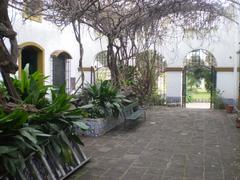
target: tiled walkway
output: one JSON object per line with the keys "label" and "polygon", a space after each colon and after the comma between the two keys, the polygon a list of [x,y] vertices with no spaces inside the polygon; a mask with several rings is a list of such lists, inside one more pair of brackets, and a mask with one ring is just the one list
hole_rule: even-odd
{"label": "tiled walkway", "polygon": [[240,130],[235,128],[234,119],[235,115],[227,114],[223,111],[200,110],[159,107],[147,112],[147,121],[140,124],[134,129],[128,131],[118,130],[114,130],[102,137],[98,138],[82,138],[86,145],[86,153],[92,157],[92,161],[78,171],[68,179],[75,180],[115,180],[119,179],[130,180],[208,180],[240,180]]}
{"label": "tiled walkway", "polygon": [[186,106],[186,108],[193,109],[210,109],[211,105],[210,103],[187,103]]}

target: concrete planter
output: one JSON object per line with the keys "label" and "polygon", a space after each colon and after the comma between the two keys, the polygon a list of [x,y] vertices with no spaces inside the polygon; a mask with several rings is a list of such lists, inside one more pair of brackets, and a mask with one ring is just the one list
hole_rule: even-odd
{"label": "concrete planter", "polygon": [[84,136],[90,136],[95,137],[103,135],[107,132],[114,128],[123,122],[123,121],[120,117],[118,118],[111,117],[109,118],[96,118],[98,119],[91,118],[87,118],[83,120],[83,122],[87,123],[85,124],[89,126],[89,130],[85,131],[79,130],[79,133]]}

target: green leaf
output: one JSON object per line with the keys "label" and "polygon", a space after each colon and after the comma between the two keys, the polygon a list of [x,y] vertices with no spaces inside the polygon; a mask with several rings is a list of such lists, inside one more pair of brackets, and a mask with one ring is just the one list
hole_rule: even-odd
{"label": "green leaf", "polygon": [[31,144],[26,141],[23,137],[24,136],[17,135],[16,137],[15,135],[16,143],[16,144],[23,153],[26,149],[36,151],[36,148]]}
{"label": "green leaf", "polygon": [[88,130],[89,128],[85,123],[78,121],[74,121],[73,124],[79,127],[84,130]]}
{"label": "green leaf", "polygon": [[62,153],[61,152],[61,147],[58,143],[58,140],[55,138],[54,138],[50,140],[51,145],[58,154]]}
{"label": "green leaf", "polygon": [[130,103],[132,103],[132,101],[127,99],[123,99],[123,102]]}
{"label": "green leaf", "polygon": [[74,134],[73,133],[70,137],[73,141],[83,146],[84,146],[84,144],[78,136]]}
{"label": "green leaf", "polygon": [[69,147],[68,142],[69,144],[69,141],[64,132],[62,131],[61,130],[60,135],[62,141],[59,145],[61,146],[62,155],[63,155],[66,162],[66,163],[70,164],[73,163],[73,154],[70,148]]}
{"label": "green leaf", "polygon": [[20,134],[32,142],[32,143],[37,144],[37,141],[38,143],[36,136],[35,138],[32,134],[28,133],[30,132],[24,129],[21,129],[20,132]]}
{"label": "green leaf", "polygon": [[14,152],[18,150],[18,148],[17,147],[9,146],[0,146],[0,156],[4,154],[6,154]]}
{"label": "green leaf", "polygon": [[13,128],[17,128],[22,126],[22,125],[28,121],[28,113],[21,110],[20,110],[17,112],[18,115],[17,120],[16,118],[14,122],[16,123],[13,125]]}
{"label": "green leaf", "polygon": [[64,156],[64,159],[67,164],[69,164],[73,163],[73,155],[71,150],[66,143],[62,143],[61,146],[62,155]]}
{"label": "green leaf", "polygon": [[55,124],[51,123],[47,123],[48,126],[53,130],[57,132],[61,131],[60,130],[60,128]]}
{"label": "green leaf", "polygon": [[80,107],[78,108],[85,109],[93,108],[95,106],[92,104],[88,104]]}
{"label": "green leaf", "polygon": [[4,163],[4,166],[8,173],[9,172],[12,176],[16,176],[15,175],[17,171],[16,164],[15,165],[16,161],[17,160],[11,159],[6,159]]}

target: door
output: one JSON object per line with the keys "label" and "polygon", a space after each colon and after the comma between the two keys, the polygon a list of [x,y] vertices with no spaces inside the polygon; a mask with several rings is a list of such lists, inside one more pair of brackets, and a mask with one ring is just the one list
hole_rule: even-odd
{"label": "door", "polygon": [[66,58],[64,56],[60,55],[61,56],[55,57],[53,59],[53,85],[59,87],[65,85],[66,81]]}

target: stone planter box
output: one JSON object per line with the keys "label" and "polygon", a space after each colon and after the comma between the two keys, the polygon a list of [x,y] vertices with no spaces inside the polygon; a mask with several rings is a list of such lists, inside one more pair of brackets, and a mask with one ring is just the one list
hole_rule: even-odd
{"label": "stone planter box", "polygon": [[80,145],[70,140],[62,130],[57,136],[57,138],[59,138],[63,140],[69,148],[73,156],[73,161],[71,164],[67,164],[59,155],[54,148],[53,149],[54,144],[51,144],[49,140],[43,145],[42,146],[44,153],[42,154],[34,152],[27,157],[25,161],[26,166],[23,170],[23,171],[18,170],[18,171],[15,177],[10,177],[7,175],[0,177],[0,179],[7,180],[61,180],[66,178],[90,160],[85,154],[81,148]]}
{"label": "stone planter box", "polygon": [[110,117],[112,118],[96,118],[98,119],[88,118],[87,118],[82,121],[88,126],[89,126],[89,130],[85,131],[83,131],[79,129],[78,130],[81,135],[86,136],[97,137],[103,135],[107,132],[119,125],[123,122],[122,118],[120,117],[116,118]]}

